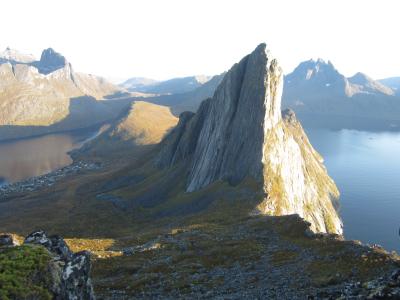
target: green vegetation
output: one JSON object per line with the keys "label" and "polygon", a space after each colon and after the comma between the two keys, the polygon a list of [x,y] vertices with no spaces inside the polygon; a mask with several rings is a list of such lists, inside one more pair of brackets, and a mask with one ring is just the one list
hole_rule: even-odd
{"label": "green vegetation", "polygon": [[50,258],[49,254],[43,247],[37,246],[19,246],[17,247],[6,247],[0,249],[0,299],[4,300],[13,299],[52,299],[51,295],[48,290],[48,288],[51,283],[51,279],[48,274],[49,274],[48,266]]}

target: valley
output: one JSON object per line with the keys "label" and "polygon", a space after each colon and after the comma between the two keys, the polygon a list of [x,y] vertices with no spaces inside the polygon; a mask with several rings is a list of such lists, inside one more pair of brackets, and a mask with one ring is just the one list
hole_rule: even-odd
{"label": "valley", "polygon": [[202,102],[197,113],[184,112],[177,118],[168,107],[126,97],[126,110],[111,122],[109,127],[70,153],[74,163],[56,180],[37,188],[17,190],[0,195],[0,231],[12,233],[19,239],[38,228],[64,237],[68,246],[75,252],[86,250],[92,253],[92,277],[95,294],[100,299],[167,298],[274,298],[293,299],[360,296],[371,297],[395,294],[398,281],[399,256],[375,245],[368,247],[357,241],[344,241],[342,221],[340,215],[339,192],[334,181],[330,178],[319,153],[312,146],[294,112],[290,110],[281,111],[281,98],[284,79],[282,70],[264,44],[260,44],[254,51],[235,64],[222,78],[213,96]]}
{"label": "valley", "polygon": [[87,142],[95,138],[110,126],[106,124],[100,127],[91,128],[82,130],[77,130],[70,132],[56,133],[44,135],[37,137],[13,140],[4,142],[0,142],[0,176],[8,183],[13,183],[46,174],[66,166],[70,165],[73,161],[68,153],[73,150],[81,147]]}

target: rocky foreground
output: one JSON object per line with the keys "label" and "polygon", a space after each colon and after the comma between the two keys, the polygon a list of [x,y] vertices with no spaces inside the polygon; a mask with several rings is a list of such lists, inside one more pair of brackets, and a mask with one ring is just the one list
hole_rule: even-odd
{"label": "rocky foreground", "polygon": [[52,236],[48,237],[44,231],[36,231],[27,236],[21,246],[18,245],[11,235],[0,235],[0,299],[58,299],[91,300],[95,299],[91,282],[89,275],[91,266],[89,252],[72,253],[67,245],[61,237],[57,236]]}
{"label": "rocky foreground", "polygon": [[[113,245],[106,259],[95,259],[93,273],[94,284],[99,299],[278,299],[400,299],[400,274],[397,254],[390,254],[378,247],[372,248],[353,241],[344,241],[339,236],[322,234],[312,234],[309,228],[310,224],[303,222],[297,215],[287,217],[255,217],[221,223],[177,228],[148,240],[142,235],[135,241],[120,240]],[[131,242],[137,246],[126,247]]]}
{"label": "rocky foreground", "polygon": [[[182,226],[163,232],[142,234],[113,240],[91,239],[63,239],[58,236],[48,236],[42,231],[37,231],[27,236],[21,246],[17,246],[10,235],[0,235],[0,278],[7,278],[0,282],[3,299],[23,299],[31,297],[35,299],[94,299],[92,282],[97,299],[400,299],[400,270],[399,257],[394,253],[390,254],[379,247],[368,247],[354,241],[344,241],[340,236],[311,233],[310,225],[297,216],[277,217],[260,217],[235,219],[226,218],[224,222]],[[18,284],[16,288],[10,288],[9,281],[12,275]],[[18,277],[18,271],[24,265],[23,277]],[[19,259],[13,263],[9,261],[13,257]],[[91,266],[90,255],[94,260]],[[92,250],[87,252],[81,249]]]}

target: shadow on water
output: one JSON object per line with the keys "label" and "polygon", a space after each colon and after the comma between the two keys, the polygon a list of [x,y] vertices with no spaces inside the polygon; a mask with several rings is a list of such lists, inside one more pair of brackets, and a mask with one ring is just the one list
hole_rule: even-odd
{"label": "shadow on water", "polygon": [[53,124],[46,126],[35,126],[13,125],[4,125],[0,126],[0,141],[10,140],[36,136],[52,133],[68,132],[73,130],[77,130],[85,128],[94,127],[112,121],[118,117],[122,111],[127,109],[132,100],[130,99],[125,99],[109,101],[100,101],[90,96],[82,96],[69,99],[68,115],[63,119]]}
{"label": "shadow on water", "polygon": [[86,96],[75,98],[70,100],[68,117],[50,126],[0,126],[0,161],[0,185],[10,182],[14,182],[24,180],[31,177],[39,176],[68,165],[73,162],[68,152],[79,147],[84,143],[92,139],[102,132],[104,125],[114,120],[123,110],[128,108],[130,102],[117,100],[111,101],[98,101],[91,97]]}

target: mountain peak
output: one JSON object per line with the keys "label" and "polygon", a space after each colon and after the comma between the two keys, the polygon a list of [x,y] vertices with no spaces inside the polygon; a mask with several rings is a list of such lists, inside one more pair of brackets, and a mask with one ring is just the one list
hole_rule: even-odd
{"label": "mountain peak", "polygon": [[245,57],[228,71],[212,97],[202,102],[196,114],[182,114],[178,125],[163,141],[161,151],[155,162],[162,169],[183,161],[188,164],[188,173],[186,185],[186,192],[198,191],[216,182],[225,181],[236,187],[246,180],[255,180],[257,188],[256,194],[261,202],[257,208],[260,213],[275,215],[298,214],[310,222],[314,231],[341,233],[341,222],[333,206],[330,195],[338,195],[336,187],[327,174],[318,155],[310,144],[294,114],[287,110],[282,120],[281,107],[281,98],[283,83],[283,72],[277,60],[273,58],[265,44],[260,44],[253,52]]}
{"label": "mountain peak", "polygon": [[320,58],[316,58],[316,59],[313,58],[307,61],[311,64],[317,65],[320,64],[324,64],[324,65],[328,64],[324,59]]}
{"label": "mountain peak", "polygon": [[68,63],[65,57],[51,48],[46,48],[48,49],[43,50],[41,56],[40,61],[36,63],[36,65],[41,73],[46,74],[48,74],[57,70],[65,67]]}
{"label": "mountain peak", "polygon": [[[200,135],[193,133],[191,137],[198,136],[196,149],[191,148],[194,152],[194,161],[187,186],[187,191],[195,191],[219,179],[223,179],[233,183],[239,182],[248,175],[261,180],[262,174],[262,146],[264,138],[264,131],[276,125],[281,118],[280,105],[283,72],[277,61],[273,59],[265,44],[260,44],[253,52],[245,57],[231,68],[217,88],[212,98],[202,102],[196,116],[192,118],[203,128]],[[176,157],[161,157],[162,165],[169,165],[172,161],[176,161]],[[166,151],[170,154],[175,151]],[[186,128],[182,124],[181,128]]]}
{"label": "mountain peak", "polygon": [[302,62],[296,67],[292,73],[288,74],[285,78],[285,83],[287,88],[291,89],[292,87],[296,89],[300,88],[310,88],[314,89],[320,87],[324,89],[333,86],[338,85],[344,89],[345,85],[345,77],[337,71],[331,61],[326,61],[320,58],[316,59],[312,59]]}

